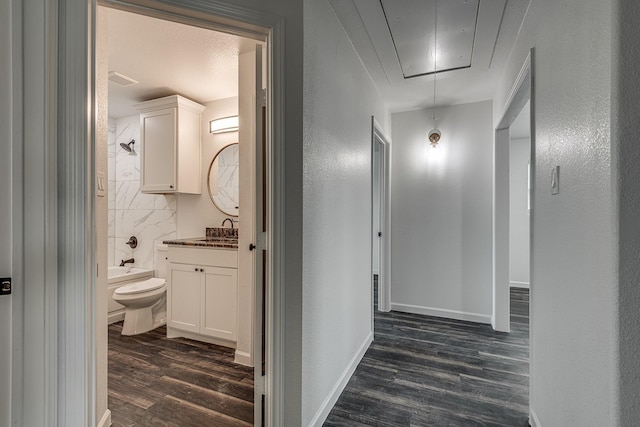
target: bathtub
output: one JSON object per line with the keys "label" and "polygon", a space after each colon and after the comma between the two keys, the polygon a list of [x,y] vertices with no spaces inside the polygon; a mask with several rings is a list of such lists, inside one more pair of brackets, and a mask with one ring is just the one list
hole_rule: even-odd
{"label": "bathtub", "polygon": [[134,282],[144,280],[153,277],[153,270],[133,267],[129,266],[119,267],[121,266],[108,266],[108,323],[110,324],[124,319],[124,307],[112,299],[113,294],[118,287]]}

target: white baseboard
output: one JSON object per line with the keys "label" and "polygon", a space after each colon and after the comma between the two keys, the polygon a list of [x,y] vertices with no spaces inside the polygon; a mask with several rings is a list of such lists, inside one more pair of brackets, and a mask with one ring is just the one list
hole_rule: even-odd
{"label": "white baseboard", "polygon": [[108,314],[108,324],[111,324],[120,321],[124,320],[125,314],[125,310],[123,309],[116,312]]}
{"label": "white baseboard", "polygon": [[311,427],[318,427],[322,426],[341,394],[373,340],[373,333],[370,332],[365,340],[351,360],[335,385],[316,413],[309,425]]}
{"label": "white baseboard", "polygon": [[529,423],[531,427],[542,427],[542,426],[537,416],[537,415],[533,409],[530,409]]}
{"label": "white baseboard", "polygon": [[529,289],[530,287],[530,282],[524,282],[514,281],[510,281],[510,287],[515,288],[522,288]]}
{"label": "white baseboard", "polygon": [[250,353],[237,350],[235,352],[235,357],[234,362],[245,366],[253,367],[252,358]]}
{"label": "white baseboard", "polygon": [[395,311],[439,317],[480,323],[491,324],[491,315],[487,315],[443,309],[419,306],[405,304],[391,303],[391,310]]}
{"label": "white baseboard", "polygon": [[109,409],[107,409],[98,424],[97,427],[108,427],[112,425],[111,418],[111,413]]}

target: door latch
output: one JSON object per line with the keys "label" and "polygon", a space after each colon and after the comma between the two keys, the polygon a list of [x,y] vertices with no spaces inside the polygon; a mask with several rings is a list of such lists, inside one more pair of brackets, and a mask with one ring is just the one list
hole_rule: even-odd
{"label": "door latch", "polygon": [[12,282],[11,278],[0,278],[0,295],[7,295],[11,294],[12,286]]}

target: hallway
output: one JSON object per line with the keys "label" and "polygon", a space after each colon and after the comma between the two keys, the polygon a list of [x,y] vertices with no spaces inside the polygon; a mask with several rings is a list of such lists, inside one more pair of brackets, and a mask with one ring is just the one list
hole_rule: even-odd
{"label": "hallway", "polygon": [[529,348],[529,291],[525,289],[511,289],[511,334],[494,332],[489,325],[395,312],[387,313],[375,312],[375,339],[326,421],[325,427],[354,426],[476,426],[492,425],[509,427],[528,426]]}

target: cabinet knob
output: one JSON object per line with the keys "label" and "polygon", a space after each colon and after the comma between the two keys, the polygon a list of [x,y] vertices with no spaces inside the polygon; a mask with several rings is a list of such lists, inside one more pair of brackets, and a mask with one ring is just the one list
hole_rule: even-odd
{"label": "cabinet knob", "polygon": [[249,246],[249,250],[252,251],[255,249],[256,249],[256,247],[252,242]]}
{"label": "cabinet knob", "polygon": [[204,268],[203,270],[201,267],[200,272],[204,272]]}
{"label": "cabinet knob", "polygon": [[198,270],[197,266],[194,270],[195,271],[197,272]]}

